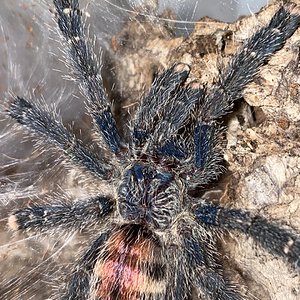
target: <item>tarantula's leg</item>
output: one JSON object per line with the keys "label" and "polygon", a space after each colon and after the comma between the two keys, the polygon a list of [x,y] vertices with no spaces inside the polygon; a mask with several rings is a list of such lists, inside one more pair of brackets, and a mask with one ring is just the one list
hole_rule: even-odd
{"label": "tarantula's leg", "polygon": [[194,271],[195,276],[193,284],[196,288],[198,295],[198,297],[202,299],[203,293],[207,299],[214,300],[242,300],[244,299],[240,294],[235,285],[231,283],[225,275],[217,255],[217,250],[211,240],[199,239],[189,236],[184,239],[185,246],[188,262],[189,264]]}
{"label": "tarantula's leg", "polygon": [[296,30],[300,24],[300,9],[293,4],[288,4],[281,7],[273,17],[268,25],[262,28],[253,35],[233,58],[230,64],[220,75],[218,81],[212,91],[204,98],[203,103],[200,108],[198,119],[194,133],[195,155],[194,160],[194,164],[197,169],[189,181],[190,189],[197,185],[201,185],[206,184],[217,178],[224,169],[221,164],[223,152],[220,142],[222,139],[220,135],[221,131],[218,124],[218,119],[230,112],[233,107],[235,101],[242,97],[242,92],[249,82],[253,80],[262,65],[266,63],[271,56],[278,50],[282,48],[285,42]]}
{"label": "tarantula's leg", "polygon": [[214,88],[206,99],[202,107],[199,121],[206,124],[211,122],[230,112],[233,107],[235,101],[240,98],[244,89],[254,78],[262,65],[266,63],[271,56],[278,50],[282,48],[285,42],[296,30],[299,26],[300,22],[300,9],[291,3],[282,6],[272,18],[269,24],[256,32],[244,45],[239,52],[235,55],[227,68],[220,75],[219,79]]}
{"label": "tarantula's leg", "polygon": [[212,181],[217,179],[218,177],[225,169],[223,162],[224,161],[223,154],[223,146],[224,137],[222,136],[223,132],[223,128],[216,124],[209,125],[198,123],[195,128],[194,133],[194,165],[196,168],[195,172],[192,175],[187,182],[190,189],[192,189],[196,186],[200,185],[201,186],[209,183]]}
{"label": "tarantula's leg", "polygon": [[81,299],[79,300],[87,299],[90,294],[91,286],[95,283],[91,282],[93,270],[100,250],[103,245],[109,236],[109,231],[101,234],[99,238],[94,241],[92,245],[87,251],[80,259],[75,269],[72,274],[70,279],[66,287],[65,292],[61,300]]}
{"label": "tarantula's leg", "polygon": [[46,231],[52,228],[60,226],[67,228],[82,228],[86,225],[95,223],[100,221],[112,211],[113,207],[113,203],[111,199],[106,197],[99,197],[92,198],[84,201],[77,202],[73,204],[59,204],[43,206],[39,206],[35,205],[15,211],[8,219],[8,224],[11,229],[16,230],[31,231],[29,230],[40,231]]}
{"label": "tarantula's leg", "polygon": [[109,102],[107,99],[103,86],[103,82],[100,74],[99,74],[101,67],[93,50],[92,43],[89,43],[84,31],[81,12],[79,8],[78,0],[53,0],[57,13],[57,22],[61,32],[66,41],[65,43],[69,54],[67,62],[72,67],[74,75],[79,82],[82,90],[86,97],[86,105],[96,125],[99,129],[105,141],[111,150],[116,153],[121,149],[121,140],[117,130],[116,123],[112,115]]}
{"label": "tarantula's leg", "polygon": [[251,237],[269,252],[282,257],[286,259],[296,270],[300,271],[300,236],[285,228],[275,223],[271,223],[261,216],[253,215],[249,212],[238,209],[228,209],[209,203],[203,203],[196,207],[194,212],[197,220],[205,224],[212,226],[216,226],[220,229],[236,230],[242,232]]}
{"label": "tarantula's leg", "polygon": [[94,175],[102,179],[107,179],[111,178],[112,172],[112,166],[106,163],[89,152],[75,136],[66,130],[62,123],[52,118],[49,112],[43,110],[37,105],[17,96],[8,108],[8,114],[19,123],[27,128],[29,132],[38,137],[42,137],[46,143],[49,143],[49,146],[55,146],[62,150],[66,157],[68,157],[71,161],[84,168]]}
{"label": "tarantula's leg", "polygon": [[[134,120],[133,127],[133,140],[136,146],[142,145],[151,135],[161,120],[162,116],[166,116],[165,110],[170,110],[174,92],[182,85],[189,75],[190,67],[184,64],[177,64],[156,77],[147,96],[143,100]],[[183,113],[188,113],[189,109],[185,109]],[[185,105],[188,106],[187,102]]]}

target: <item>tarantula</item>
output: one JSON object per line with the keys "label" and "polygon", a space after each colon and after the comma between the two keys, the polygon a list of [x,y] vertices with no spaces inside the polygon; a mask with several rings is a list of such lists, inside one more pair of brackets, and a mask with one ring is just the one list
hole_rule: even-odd
{"label": "tarantula", "polygon": [[76,263],[61,295],[61,299],[100,299],[104,300],[179,299],[241,300],[246,299],[225,272],[217,245],[220,234],[231,230],[241,232],[251,237],[267,251],[284,259],[299,272],[300,239],[298,234],[262,217],[243,210],[226,208],[204,199],[193,196],[195,188],[203,187],[217,180],[224,171],[223,150],[223,117],[231,112],[236,101],[240,99],[245,88],[255,77],[259,70],[296,30],[300,24],[300,9],[294,4],[283,5],[274,15],[268,25],[256,32],[234,56],[225,70],[221,72],[214,86],[210,89],[184,84],[189,75],[189,66],[179,63],[156,77],[149,92],[141,102],[135,116],[129,125],[131,134],[129,140],[120,135],[107,98],[100,73],[101,66],[86,35],[78,0],[54,0],[57,23],[68,53],[67,61],[73,76],[79,83],[89,112],[100,137],[102,147],[111,153],[111,158],[95,154],[70,132],[46,109],[37,104],[18,96],[8,102],[7,114],[37,139],[59,149],[70,163],[78,166],[99,180],[108,182],[111,186],[111,193],[77,201],[72,204],[57,204],[42,206],[36,204],[14,211],[7,221],[11,229],[22,231],[44,231],[61,227],[84,228],[91,221],[99,225],[99,236],[82,255]]}

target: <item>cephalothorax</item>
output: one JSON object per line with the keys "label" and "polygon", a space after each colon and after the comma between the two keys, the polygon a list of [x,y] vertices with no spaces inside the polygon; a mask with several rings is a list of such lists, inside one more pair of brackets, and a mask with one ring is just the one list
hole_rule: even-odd
{"label": "cephalothorax", "polygon": [[185,299],[235,300],[247,299],[225,274],[217,244],[218,235],[227,230],[235,230],[250,236],[269,252],[283,258],[298,271],[300,266],[300,238],[296,233],[264,218],[238,209],[230,209],[191,195],[195,186],[202,187],[216,180],[223,171],[222,140],[224,129],[220,124],[222,117],[229,113],[245,88],[274,53],[279,50],[300,25],[300,9],[293,4],[284,5],[275,14],[268,25],[256,32],[244,45],[221,74],[212,88],[208,89],[185,84],[189,74],[189,66],[180,63],[167,70],[155,79],[149,92],[141,102],[135,116],[130,122],[131,134],[128,140],[119,134],[100,76],[100,65],[94,53],[93,46],[85,35],[78,0],[54,0],[57,22],[67,49],[69,66],[75,79],[79,82],[89,113],[93,119],[96,130],[106,147],[111,153],[111,160],[93,153],[49,113],[33,101],[17,96],[8,105],[7,114],[37,138],[43,140],[60,150],[68,160],[96,178],[111,183],[113,196],[100,195],[68,204],[50,204],[46,207],[35,205],[15,211],[9,218],[9,226],[15,230],[42,231],[60,226],[81,228],[90,222],[99,223],[99,236],[75,264],[62,292],[61,299],[141,300],[160,299],[180,300]]}
{"label": "cephalothorax", "polygon": [[170,227],[175,218],[182,210],[182,191],[181,189],[182,183],[176,181],[175,176],[171,172],[161,171],[140,163],[136,163],[125,171],[123,181],[119,187],[118,200],[118,204],[120,215],[127,221],[134,221],[138,223],[144,223],[152,228],[159,229],[164,229]]}

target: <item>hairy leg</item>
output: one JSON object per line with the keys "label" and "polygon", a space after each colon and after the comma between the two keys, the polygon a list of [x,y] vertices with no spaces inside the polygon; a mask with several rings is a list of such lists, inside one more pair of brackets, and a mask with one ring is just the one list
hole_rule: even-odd
{"label": "hairy leg", "polygon": [[191,187],[197,184],[202,185],[210,182],[215,179],[224,170],[220,167],[220,163],[222,155],[220,144],[216,141],[220,140],[218,133],[220,126],[218,123],[221,117],[231,112],[235,102],[242,97],[242,93],[245,88],[255,77],[260,70],[261,66],[265,64],[275,52],[281,49],[284,45],[287,39],[296,31],[300,24],[300,9],[293,4],[288,4],[281,7],[272,18],[268,25],[264,26],[253,35],[233,58],[225,70],[221,73],[217,82],[204,99],[199,111],[198,120],[194,134],[195,152],[194,163],[197,169],[190,180]]}
{"label": "hairy leg", "polygon": [[200,222],[208,225],[217,227],[220,229],[236,230],[242,232],[251,237],[263,247],[271,253],[279,256],[285,259],[298,271],[300,271],[300,236],[290,230],[284,228],[278,224],[269,222],[264,218],[239,209],[227,209],[220,206],[208,203],[203,203],[195,208],[194,212],[196,219]]}
{"label": "hairy leg", "polygon": [[118,133],[115,120],[112,115],[109,102],[103,87],[103,82],[100,74],[101,64],[98,60],[94,51],[93,46],[84,32],[84,25],[82,19],[82,14],[79,8],[78,0],[53,0],[57,13],[57,22],[65,41],[65,45],[68,50],[68,62],[72,69],[75,77],[79,81],[81,89],[86,97],[86,102],[87,108],[106,143],[109,147],[111,151],[115,153],[119,152],[121,147],[121,139]]}
{"label": "hairy leg", "polygon": [[64,300],[86,300],[90,299],[90,292],[92,283],[91,281],[94,268],[101,248],[109,236],[109,231],[101,234],[99,238],[94,241],[92,245],[83,255],[79,260],[69,279],[69,280],[65,288],[64,294],[61,299]]}
{"label": "hairy leg", "polygon": [[50,146],[54,146],[63,151],[64,155],[73,163],[81,167],[82,167],[93,175],[103,179],[107,179],[111,178],[113,172],[112,170],[112,166],[92,154],[87,148],[82,145],[81,141],[77,139],[74,135],[67,131],[61,122],[53,118],[51,114],[37,105],[17,96],[8,108],[8,114],[20,124],[26,128],[30,133],[39,138],[40,138]]}
{"label": "hairy leg", "polygon": [[191,270],[193,270],[192,274],[195,274],[192,284],[194,285],[199,298],[204,296],[208,299],[213,300],[241,300],[246,299],[241,296],[238,290],[225,275],[221,265],[219,255],[213,241],[207,237],[200,236],[198,237],[192,235],[184,237],[184,246],[186,250],[187,260]]}
{"label": "hairy leg", "polygon": [[218,179],[219,175],[223,173],[225,169],[224,164],[223,152],[224,144],[224,135],[223,137],[224,128],[217,124],[209,125],[198,123],[195,128],[194,133],[194,156],[193,165],[190,167],[195,170],[193,174],[187,182],[188,187],[192,189],[196,186],[202,186],[210,183],[213,181]]}
{"label": "hairy leg", "polygon": [[15,230],[32,231],[30,230],[39,231],[44,231],[61,226],[65,227],[66,229],[75,228],[82,229],[85,225],[99,222],[113,210],[113,204],[110,198],[104,197],[95,197],[84,201],[80,201],[73,204],[55,204],[44,206],[33,205],[16,211],[9,217],[8,224],[11,229]]}
{"label": "hairy leg", "polygon": [[[133,141],[136,146],[140,146],[150,138],[155,132],[159,131],[158,128],[165,130],[165,124],[162,126],[161,122],[165,121],[169,118],[174,119],[175,115],[171,112],[174,108],[174,104],[177,104],[177,108],[179,107],[179,103],[175,102],[173,96],[188,77],[190,68],[184,64],[177,64],[156,77],[148,93],[143,100],[139,109],[133,122]],[[189,113],[188,107],[189,103],[188,102],[182,104],[186,106],[186,108],[183,113]],[[168,126],[170,126],[170,122],[168,122]],[[157,140],[157,137],[152,139]],[[184,99],[187,100],[192,101],[188,99]]]}
{"label": "hairy leg", "polygon": [[272,18],[268,25],[264,26],[253,35],[243,46],[240,50],[233,58],[226,69],[220,75],[217,83],[204,101],[199,118],[200,123],[209,123],[229,113],[232,109],[235,101],[242,97],[242,92],[245,88],[255,77],[259,71],[261,66],[265,64],[275,52],[281,49],[284,45],[287,39],[296,31],[300,24],[300,8],[295,6],[295,4],[286,4],[279,9]]}

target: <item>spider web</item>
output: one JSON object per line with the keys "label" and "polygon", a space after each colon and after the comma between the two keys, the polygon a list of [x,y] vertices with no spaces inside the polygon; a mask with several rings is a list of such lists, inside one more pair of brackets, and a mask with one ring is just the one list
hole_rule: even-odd
{"label": "spider web", "polygon": [[[50,292],[56,291],[55,283],[60,280],[63,268],[74,261],[73,254],[86,245],[75,232],[52,232],[50,238],[38,235],[28,237],[11,235],[6,226],[7,214],[14,208],[24,206],[29,200],[44,203],[53,195],[72,198],[85,195],[79,189],[86,185],[82,181],[77,189],[77,171],[68,172],[60,165],[61,161],[57,156],[46,151],[36,151],[29,139],[0,113],[0,260],[1,264],[0,275],[0,296],[9,279],[29,275],[29,279],[23,283],[17,280],[10,286],[16,290],[20,287],[26,289],[25,299],[46,299]],[[65,124],[72,126],[72,130],[87,144],[91,144],[90,121],[86,118],[84,105],[80,100],[80,93],[74,82],[61,81],[61,76],[68,73],[61,60],[61,55],[56,38],[55,25],[49,12],[51,1],[23,0],[11,0],[2,2],[0,13],[0,95],[0,111],[4,110],[3,101],[9,91],[19,95],[37,98],[58,110]],[[108,62],[112,59],[111,50],[111,38],[118,33],[130,18],[134,19],[133,12],[154,23],[162,21],[168,24],[177,37],[188,36],[199,19],[206,16],[228,22],[233,22],[243,15],[250,15],[256,13],[266,1],[214,1],[210,0],[186,1],[175,0],[163,1],[129,0],[109,1],[84,0],[82,6],[88,14],[89,31],[97,36],[97,43],[105,49],[102,54],[104,62]],[[273,299],[297,299],[280,294],[282,298]],[[20,295],[16,294],[8,300],[19,299]],[[49,288],[48,283],[54,281],[54,286]],[[113,83],[106,84],[113,90]],[[111,73],[104,67],[104,72]]]}

